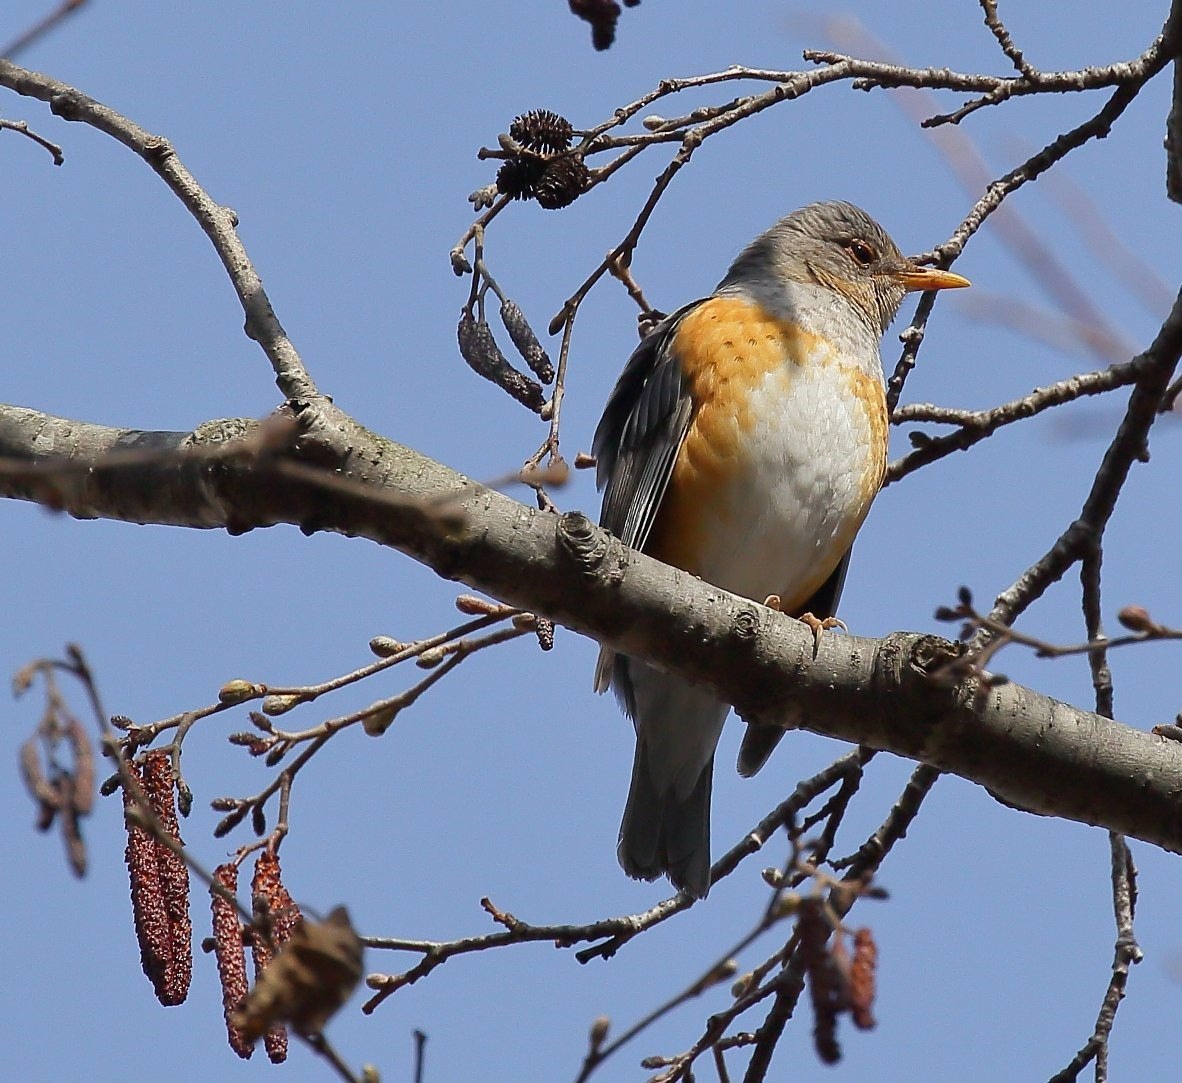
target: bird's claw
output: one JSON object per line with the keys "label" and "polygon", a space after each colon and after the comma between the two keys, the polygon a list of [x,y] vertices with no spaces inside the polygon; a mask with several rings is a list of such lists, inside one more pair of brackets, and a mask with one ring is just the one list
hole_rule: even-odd
{"label": "bird's claw", "polygon": [[849,634],[848,626],[840,619],[834,616],[819,618],[810,612],[806,612],[796,619],[805,624],[811,629],[814,639],[814,654],[819,648],[820,640],[822,632],[836,628],[840,628],[844,633]]}

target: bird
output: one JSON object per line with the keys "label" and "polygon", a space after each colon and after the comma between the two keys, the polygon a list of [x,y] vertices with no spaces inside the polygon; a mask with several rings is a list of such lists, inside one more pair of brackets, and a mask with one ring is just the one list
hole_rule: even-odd
{"label": "bird", "polygon": [[[966,287],[967,278],[908,259],[871,215],[846,201],[812,203],[785,216],[743,248],[715,290],[661,320],[629,357],[607,401],[592,442],[602,500],[600,524],[627,545],[732,593],[770,605],[809,624],[816,636],[839,623],[835,616],[854,540],[884,479],[889,425],[879,344],[907,292]],[[729,706],[707,689],[603,646],[595,671],[596,692],[613,688],[636,733],[635,755],[617,849],[620,866],[632,878],[652,881],[665,874],[673,886],[694,899],[706,897],[711,882],[710,809],[715,751]],[[749,724],[736,764],[742,776],[761,769],[784,730]]]}

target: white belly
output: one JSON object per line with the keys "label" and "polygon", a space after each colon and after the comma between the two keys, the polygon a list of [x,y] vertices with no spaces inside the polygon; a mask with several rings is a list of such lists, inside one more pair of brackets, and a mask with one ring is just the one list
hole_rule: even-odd
{"label": "white belly", "polygon": [[866,404],[851,392],[850,378],[840,365],[831,363],[791,367],[769,374],[751,396],[749,407],[754,423],[744,442],[746,453],[710,510],[721,519],[701,554],[700,575],[724,589],[760,601],[772,594],[780,595],[786,611],[803,604],[825,581],[848,550],[880,484],[884,457],[881,435]]}

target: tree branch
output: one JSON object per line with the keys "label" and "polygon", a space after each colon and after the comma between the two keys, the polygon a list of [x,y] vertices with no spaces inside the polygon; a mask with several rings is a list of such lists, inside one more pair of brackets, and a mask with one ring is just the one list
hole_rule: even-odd
{"label": "tree branch", "polygon": [[71,86],[42,74],[25,69],[0,57],[0,85],[19,94],[46,102],[53,113],[68,121],[81,121],[119,141],[140,156],[181,200],[209,238],[229,276],[246,315],[245,333],[260,344],[272,365],[280,391],[289,399],[300,399],[317,395],[315,384],[275,314],[261,280],[237,234],[238,219],[233,210],[216,203],[189,172],[167,139],[151,134],[132,121]]}
{"label": "tree branch", "polygon": [[[413,557],[442,575],[527,609],[712,688],[749,719],[786,728],[803,728],[914,759],[977,782],[1011,805],[1100,826],[1182,853],[1182,810],[1176,781],[1182,777],[1182,746],[1006,683],[979,697],[976,677],[951,674],[958,647],[937,637],[897,632],[880,640],[824,636],[817,648],[804,625],[748,600],[741,599],[625,547],[577,512],[561,516],[531,510],[363,427],[323,399],[300,412],[301,435],[287,454],[236,454],[232,443],[219,454],[121,452],[100,456],[80,450],[91,443],[129,438],[77,424],[70,456],[11,440],[32,430],[31,411],[0,407],[0,453],[26,460],[0,464],[0,494],[26,498],[52,484],[53,498],[39,498],[76,515],[239,531],[281,523],[369,538]],[[67,424],[41,415],[44,428]]]}

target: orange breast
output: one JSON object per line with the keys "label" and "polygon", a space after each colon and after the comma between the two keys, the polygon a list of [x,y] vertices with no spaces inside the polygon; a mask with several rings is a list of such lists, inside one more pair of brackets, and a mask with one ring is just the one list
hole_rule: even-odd
{"label": "orange breast", "polygon": [[770,374],[779,373],[788,389],[794,368],[826,353],[819,338],[778,320],[749,300],[720,296],[705,301],[680,321],[672,345],[683,367],[695,408],[694,414],[646,548],[654,557],[695,574],[704,574],[697,561],[703,550],[702,531],[726,529],[727,509],[716,498],[741,465],[744,438],[749,438],[756,421],[751,411],[753,390],[763,385]]}

